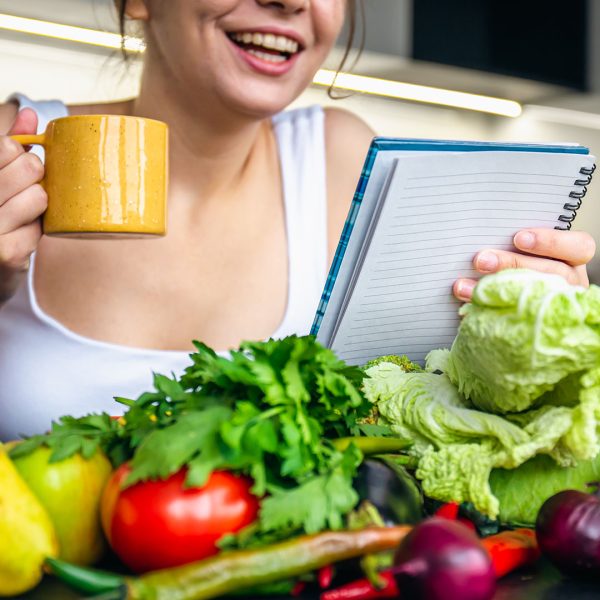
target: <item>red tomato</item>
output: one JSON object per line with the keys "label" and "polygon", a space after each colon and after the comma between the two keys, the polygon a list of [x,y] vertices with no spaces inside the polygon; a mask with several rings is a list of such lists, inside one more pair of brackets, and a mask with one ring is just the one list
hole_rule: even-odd
{"label": "red tomato", "polygon": [[131,470],[126,463],[115,471],[104,490],[101,510],[103,528],[112,548],[120,559],[136,573],[176,566],[202,559],[217,553],[216,543],[224,534],[233,533],[252,523],[256,519],[259,506],[258,499],[250,493],[251,481],[224,471],[214,472],[203,487],[183,488],[187,470],[183,469],[163,481],[141,482],[122,490],[121,484]]}

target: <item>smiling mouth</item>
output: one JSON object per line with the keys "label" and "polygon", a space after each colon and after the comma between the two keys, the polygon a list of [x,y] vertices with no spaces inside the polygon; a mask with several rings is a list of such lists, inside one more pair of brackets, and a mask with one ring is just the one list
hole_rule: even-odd
{"label": "smiling mouth", "polygon": [[233,32],[227,34],[230,40],[243,50],[256,57],[262,60],[273,63],[282,63],[289,60],[303,49],[298,42],[288,37],[269,33],[247,32]]}

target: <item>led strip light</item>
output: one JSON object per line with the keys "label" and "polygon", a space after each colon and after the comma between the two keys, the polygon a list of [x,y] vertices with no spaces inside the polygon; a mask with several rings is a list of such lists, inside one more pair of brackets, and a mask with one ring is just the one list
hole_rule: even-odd
{"label": "led strip light", "polygon": [[433,87],[371,77],[342,72],[337,75],[334,71],[321,69],[316,73],[313,83],[329,87],[335,81],[336,88],[376,95],[386,97],[464,109],[509,117],[518,117],[523,112],[520,103],[511,100]]}
{"label": "led strip light", "polygon": [[[412,101],[509,117],[518,117],[522,111],[522,106],[517,102],[505,99],[383,79],[342,72],[338,74],[330,70],[320,69],[312,80],[315,85],[330,87],[334,82],[336,88],[395,99]],[[121,38],[119,34],[4,14],[0,14],[0,29],[114,49],[121,49]],[[124,42],[125,50],[135,53],[143,52],[145,47],[142,39],[127,36]]]}
{"label": "led strip light", "polygon": [[[46,37],[114,49],[121,49],[121,36],[118,34],[80,27],[21,17],[0,13],[0,29]],[[127,51],[139,53],[144,51],[144,43],[140,38],[126,37],[124,45]]]}

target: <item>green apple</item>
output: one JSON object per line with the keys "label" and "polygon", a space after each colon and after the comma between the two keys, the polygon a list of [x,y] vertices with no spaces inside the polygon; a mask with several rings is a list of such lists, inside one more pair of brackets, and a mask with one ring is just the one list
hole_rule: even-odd
{"label": "green apple", "polygon": [[42,446],[27,455],[13,459],[18,471],[50,516],[58,538],[59,546],[59,557],[69,562],[81,565],[92,565],[101,558],[106,548],[100,521],[100,500],[103,489],[112,471],[112,467],[106,456],[98,449],[91,459],[84,459],[79,453],[58,462],[49,462],[52,449]]}

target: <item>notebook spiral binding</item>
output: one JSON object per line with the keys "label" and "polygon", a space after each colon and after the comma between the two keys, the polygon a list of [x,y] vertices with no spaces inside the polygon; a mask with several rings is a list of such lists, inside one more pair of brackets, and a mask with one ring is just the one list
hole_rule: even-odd
{"label": "notebook spiral binding", "polygon": [[555,229],[562,230],[571,230],[572,221],[575,219],[578,210],[581,206],[582,200],[585,196],[587,192],[587,187],[590,183],[596,167],[595,163],[592,167],[583,167],[579,170],[580,174],[585,176],[586,178],[578,179],[574,182],[574,186],[581,188],[580,190],[574,190],[569,193],[569,197],[576,201],[564,203],[563,208],[572,214],[566,215],[560,215],[557,219],[565,224],[563,226],[559,225],[555,226]]}

